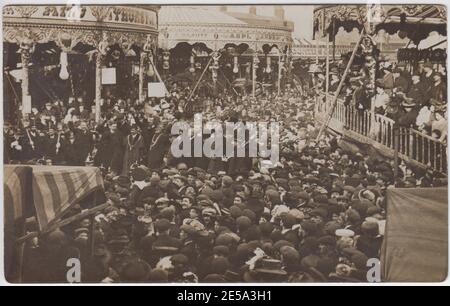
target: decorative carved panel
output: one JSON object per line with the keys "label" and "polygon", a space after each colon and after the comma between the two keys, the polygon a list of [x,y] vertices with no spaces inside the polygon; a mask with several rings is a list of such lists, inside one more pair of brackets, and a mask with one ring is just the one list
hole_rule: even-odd
{"label": "decorative carved panel", "polygon": [[[433,19],[444,24],[446,23],[446,10],[445,6],[439,5],[404,5],[400,6],[396,5],[331,5],[333,6],[320,7],[314,11],[315,30],[326,29],[330,26],[333,18],[344,23],[356,22],[364,26],[368,29],[368,22],[374,23],[376,24],[381,23],[388,17],[398,17],[402,14],[405,14],[407,18],[412,17],[421,18],[425,15],[429,19]],[[426,23],[426,20],[422,23]],[[373,25],[371,25],[373,30]]]}
{"label": "decorative carved panel", "polygon": [[149,34],[156,45],[157,38],[157,14],[158,8],[150,9],[122,6],[109,7],[105,6],[55,6],[43,5],[41,6],[4,6],[3,11],[3,27],[4,41],[18,43],[26,38],[30,39],[35,43],[42,43],[54,41],[61,45],[61,35],[66,36],[65,41],[69,40],[67,36],[71,38],[70,44],[80,42],[97,47],[104,34],[108,37],[108,42],[112,44],[118,43],[128,49],[132,44],[143,46]]}
{"label": "decorative carved panel", "polygon": [[228,26],[216,27],[207,25],[203,26],[199,25],[174,25],[172,26],[162,26],[160,30],[159,44],[165,48],[171,49],[181,42],[186,42],[190,44],[200,43],[204,43],[209,49],[214,50],[224,48],[226,44],[234,44],[238,45],[242,43],[246,43],[260,50],[263,44],[276,45],[283,48],[287,45],[293,44],[290,31],[261,28]]}

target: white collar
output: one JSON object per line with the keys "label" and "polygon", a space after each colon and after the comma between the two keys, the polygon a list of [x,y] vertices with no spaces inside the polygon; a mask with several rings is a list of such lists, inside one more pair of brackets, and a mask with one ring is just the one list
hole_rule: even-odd
{"label": "white collar", "polygon": [[147,186],[151,183],[149,183],[144,181],[136,181],[132,184],[135,185],[141,190],[142,190]]}

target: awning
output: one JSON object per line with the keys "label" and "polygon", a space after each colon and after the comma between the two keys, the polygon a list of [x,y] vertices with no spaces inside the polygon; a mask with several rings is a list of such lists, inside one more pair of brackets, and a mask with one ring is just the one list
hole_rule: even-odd
{"label": "awning", "polygon": [[381,267],[383,275],[383,280],[391,282],[442,282],[447,276],[448,264],[448,188],[393,188],[387,190],[387,213],[385,234],[381,257]]}

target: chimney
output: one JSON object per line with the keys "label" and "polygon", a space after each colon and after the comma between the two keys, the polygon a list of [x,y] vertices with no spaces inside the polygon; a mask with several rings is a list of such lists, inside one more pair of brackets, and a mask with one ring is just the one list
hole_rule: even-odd
{"label": "chimney", "polygon": [[274,15],[277,19],[284,20],[285,16],[284,17],[285,13],[283,7],[284,6],[278,5],[276,6],[274,6]]}
{"label": "chimney", "polygon": [[221,7],[220,5],[220,11],[223,12],[227,12],[227,6],[226,5],[222,5]]}
{"label": "chimney", "polygon": [[256,15],[256,6],[250,6],[249,10],[249,14],[254,15]]}

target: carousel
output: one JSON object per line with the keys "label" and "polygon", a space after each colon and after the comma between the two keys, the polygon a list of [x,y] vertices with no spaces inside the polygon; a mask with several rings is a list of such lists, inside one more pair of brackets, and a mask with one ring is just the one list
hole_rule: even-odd
{"label": "carousel", "polygon": [[43,5],[41,6],[4,6],[3,14],[4,74],[4,100],[8,101],[9,109],[5,109],[5,116],[20,117],[31,112],[33,108],[41,108],[45,102],[66,101],[74,98],[94,109],[98,121],[100,114],[101,99],[112,92],[120,96],[120,88],[139,88],[135,94],[137,99],[144,100],[144,84],[147,78],[154,78],[153,59],[158,44],[158,16],[159,6],[146,5],[136,6],[59,6]]}
{"label": "carousel", "polygon": [[[326,91],[316,99],[316,119],[323,124],[318,135],[317,140],[326,128],[330,128],[361,143],[369,144],[387,156],[393,157],[396,171],[400,159],[421,168],[430,169],[443,174],[447,174],[447,159],[446,155],[447,145],[412,128],[404,127],[399,127],[395,121],[382,115],[375,113],[373,100],[377,85],[375,81],[379,73],[380,53],[375,42],[375,37],[379,31],[383,30],[390,35],[397,33],[399,37],[410,39],[408,44],[417,48],[400,49],[398,53],[399,62],[409,62],[409,69],[419,69],[424,62],[431,62],[436,69],[447,67],[445,63],[446,58],[442,51],[430,50],[435,46],[441,45],[445,40],[431,46],[426,50],[418,50],[418,46],[434,32],[442,36],[447,35],[446,7],[441,5],[333,5],[317,6],[314,11],[314,36],[327,37],[331,42],[341,27],[349,33],[356,27],[359,31],[359,37],[349,57],[348,61],[336,91],[328,93],[328,83],[325,87]],[[371,109],[359,113],[338,99],[340,93],[353,65],[359,59],[358,69],[363,69],[368,77],[372,95]],[[326,82],[329,78],[329,65],[327,56],[326,69]]]}
{"label": "carousel", "polygon": [[314,31],[313,36],[324,37],[328,38],[328,41],[334,41],[337,34],[342,27],[346,32],[351,32],[356,28],[360,33],[360,38],[354,49],[362,47],[372,74],[375,78],[375,71],[379,53],[375,57],[373,52],[376,48],[376,41],[375,37],[379,31],[385,31],[389,36],[397,33],[400,38],[409,38],[408,47],[412,42],[416,47],[433,32],[437,32],[439,35],[446,36],[447,32],[446,13],[446,6],[436,5],[372,5],[327,5],[317,6],[314,10]]}
{"label": "carousel", "polygon": [[213,90],[227,88],[235,92],[246,88],[252,90],[254,95],[257,84],[269,83],[279,87],[279,80],[288,55],[292,44],[293,23],[284,19],[284,10],[279,6],[274,7],[274,17],[265,17],[256,15],[256,7],[251,6],[248,14],[229,12],[225,6],[220,7],[220,11],[200,7],[170,6],[161,8],[159,16],[159,26],[160,70],[168,82],[181,82],[192,88],[200,87],[197,81]]}

